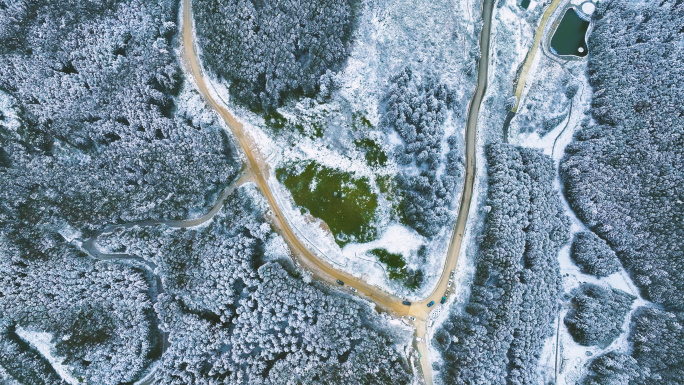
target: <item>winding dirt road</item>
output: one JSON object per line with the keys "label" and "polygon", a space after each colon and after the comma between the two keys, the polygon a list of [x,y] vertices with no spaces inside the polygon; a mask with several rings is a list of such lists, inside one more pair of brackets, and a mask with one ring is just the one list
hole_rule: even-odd
{"label": "winding dirt road", "polygon": [[[163,222],[172,227],[190,227],[199,225],[210,219],[221,209],[225,198],[235,186],[246,180],[253,181],[267,201],[272,211],[271,219],[274,226],[288,244],[295,259],[301,267],[310,271],[314,278],[335,285],[336,280],[341,280],[359,290],[356,294],[375,303],[378,309],[398,317],[411,316],[415,317],[416,335],[421,338],[417,344],[418,350],[421,354],[421,364],[426,383],[432,385],[432,371],[425,340],[427,326],[426,321],[432,308],[426,306],[431,301],[438,302],[446,291],[451,272],[455,269],[460,251],[471,202],[475,175],[476,157],[477,118],[487,83],[490,31],[494,0],[483,0],[483,25],[480,43],[482,58],[479,62],[477,88],[470,105],[466,129],[466,171],[458,217],[454,226],[453,234],[442,274],[434,291],[428,297],[409,306],[402,305],[402,299],[388,293],[330,265],[304,245],[296,235],[278,205],[268,185],[269,168],[251,137],[246,133],[241,123],[236,120],[223,105],[219,104],[212,96],[207,87],[195,51],[192,24],[191,0],[183,0],[183,51],[187,72],[191,73],[199,90],[208,104],[214,108],[230,128],[245,154],[247,164],[242,176],[233,186],[224,190],[216,204],[208,213],[197,219],[182,221],[146,221],[129,224],[123,227],[155,225]],[[114,227],[110,227],[83,243],[83,247],[95,258],[106,260],[131,259],[136,258],[122,254],[105,254],[96,249],[94,242],[98,235],[113,231]]]}
{"label": "winding dirt road", "polygon": [[[242,184],[249,181],[254,183],[266,199],[272,212],[270,218],[275,228],[288,244],[296,262],[311,273],[315,279],[326,282],[336,287],[336,281],[341,280],[358,290],[355,294],[376,304],[379,310],[397,317],[413,316],[417,339],[416,343],[426,384],[432,385],[432,370],[426,342],[427,322],[429,314],[438,306],[428,308],[427,304],[432,301],[438,303],[447,290],[451,272],[456,268],[471,204],[476,167],[477,118],[487,83],[490,34],[494,0],[484,0],[482,12],[484,23],[480,38],[481,58],[478,64],[478,74],[477,87],[470,104],[465,136],[466,160],[466,170],[458,217],[453,228],[453,233],[440,278],[434,290],[428,297],[409,306],[402,305],[402,299],[386,292],[334,267],[310,250],[296,235],[278,205],[268,184],[269,168],[253,140],[245,131],[242,124],[235,119],[224,106],[216,101],[207,88],[195,50],[192,25],[191,0],[183,0],[183,52],[187,72],[191,73],[198,89],[208,103],[228,125],[244,152],[247,163],[238,179],[222,191],[214,206],[203,217],[187,220],[149,220],[114,226],[108,226],[83,242],[82,247],[92,258],[108,261],[135,261],[145,265],[154,275],[155,265],[139,257],[121,253],[103,253],[95,246],[98,236],[123,228],[164,224],[170,227],[183,228],[198,226],[211,219],[223,206],[226,197]],[[155,367],[136,385],[148,385],[155,381]],[[164,292],[161,280],[156,276],[155,296]],[[163,351],[168,345],[168,333],[163,336]]]}
{"label": "winding dirt road", "polygon": [[366,283],[347,273],[337,270],[305,246],[303,242],[297,237],[277,203],[267,182],[269,174],[269,168],[253,140],[245,131],[242,124],[235,119],[222,104],[218,103],[211,95],[204,80],[199,62],[194,49],[194,37],[192,27],[191,0],[183,0],[183,52],[188,72],[193,76],[198,89],[210,106],[216,110],[230,128],[243,151],[247,162],[247,167],[245,172],[251,174],[251,178],[266,200],[272,212],[271,219],[277,230],[288,244],[297,262],[304,268],[310,271],[316,279],[325,281],[334,285],[337,279],[341,280],[356,288],[361,296],[373,301],[383,311],[398,316],[407,315],[407,307],[401,304],[401,299]]}

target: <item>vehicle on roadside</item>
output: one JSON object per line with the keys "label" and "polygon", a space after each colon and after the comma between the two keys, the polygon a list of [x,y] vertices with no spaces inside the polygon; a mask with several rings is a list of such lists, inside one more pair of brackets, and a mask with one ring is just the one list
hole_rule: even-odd
{"label": "vehicle on roadside", "polygon": [[407,306],[411,306],[412,303],[410,301],[404,300],[403,299],[402,304]]}
{"label": "vehicle on roadside", "polygon": [[434,301],[430,301],[427,305],[428,308],[433,306],[435,303]]}
{"label": "vehicle on roadside", "polygon": [[338,285],[339,285],[343,286],[344,284],[344,282],[338,279],[336,281]]}
{"label": "vehicle on roadside", "polygon": [[355,288],[350,286],[351,287],[349,287],[351,291],[355,293],[359,291]]}
{"label": "vehicle on roadside", "polygon": [[415,321],[416,319],[416,318],[412,316],[408,316],[408,319],[411,321]]}
{"label": "vehicle on roadside", "polygon": [[455,277],[454,276],[454,272],[452,271],[449,276],[451,278]]}
{"label": "vehicle on roadside", "polygon": [[446,302],[447,298],[446,296],[443,296],[440,301],[440,304],[444,304]]}

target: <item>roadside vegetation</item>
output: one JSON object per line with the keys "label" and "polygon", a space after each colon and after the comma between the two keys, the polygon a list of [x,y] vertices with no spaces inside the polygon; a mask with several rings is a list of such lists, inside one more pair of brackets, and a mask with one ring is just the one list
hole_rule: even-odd
{"label": "roadside vegetation", "polygon": [[[449,150],[446,154],[442,154],[442,141],[444,137],[444,125],[448,110],[454,108],[455,96],[442,84],[433,79],[423,79],[415,75],[409,67],[390,79],[386,109],[383,119],[383,124],[388,134],[396,132],[404,143],[395,147],[393,152],[398,164],[404,166],[397,179],[404,198],[400,206],[405,223],[422,235],[429,237],[436,235],[451,218],[449,209],[463,173],[461,140],[455,135],[448,139]],[[442,156],[445,156],[445,172],[440,175],[436,172],[442,165]]]}
{"label": "roadside vegetation", "polygon": [[312,161],[307,161],[290,164],[276,169],[276,178],[287,187],[291,193],[296,204],[306,210],[314,217],[320,219],[326,223],[340,247],[350,242],[357,242],[362,243],[371,241],[377,237],[376,212],[378,205],[378,197],[371,189],[370,181],[364,177],[356,177],[350,173],[341,171],[324,166]]}
{"label": "roadside vegetation", "polygon": [[400,282],[410,289],[416,289],[423,283],[423,274],[422,270],[415,270],[408,268],[405,259],[401,254],[391,253],[385,249],[377,248],[369,251],[370,254],[378,258],[379,261],[384,264],[389,278]]}
{"label": "roadside vegetation", "polygon": [[554,331],[553,324],[559,308],[561,281],[557,256],[559,249],[568,239],[569,222],[563,213],[558,194],[554,189],[555,169],[552,159],[535,150],[493,143],[486,148],[488,181],[487,205],[490,209],[486,215],[471,295],[464,311],[454,310],[444,324],[436,331],[433,342],[442,355],[444,363],[439,373],[445,384],[534,384],[541,383],[537,366],[544,342]]}
{"label": "roadside vegetation", "polygon": [[[200,97],[186,87],[176,55],[179,1],[125,0],[108,1],[0,0],[0,323],[0,383],[65,384],[36,341],[25,335],[40,332],[53,336],[47,343],[72,377],[83,383],[108,385],[135,384],[152,369],[157,383],[182,385],[207,384],[266,384],[307,383],[399,385],[412,383],[407,361],[396,351],[394,338],[373,309],[297,277],[279,238],[264,220],[264,206],[255,190],[237,192],[227,198],[225,207],[203,227],[173,230],[165,226],[123,228],[98,238],[96,247],[127,254],[110,261],[96,260],[82,245],[106,225],[199,216],[214,202],[219,191],[233,180],[240,169],[231,141]],[[367,182],[335,174],[335,179],[351,197],[358,189],[372,217],[377,202]],[[326,12],[308,16],[333,19],[340,14]],[[274,114],[274,125],[285,124]]]}

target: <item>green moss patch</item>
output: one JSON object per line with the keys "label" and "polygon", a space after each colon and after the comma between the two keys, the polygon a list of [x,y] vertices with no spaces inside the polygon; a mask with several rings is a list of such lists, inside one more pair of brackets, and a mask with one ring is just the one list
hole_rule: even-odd
{"label": "green moss patch", "polygon": [[359,148],[365,152],[365,158],[368,165],[372,167],[379,167],[387,165],[387,155],[382,149],[375,141],[368,138],[364,138],[366,139],[357,140],[353,143]]}
{"label": "green moss patch", "polygon": [[353,175],[321,165],[313,161],[295,163],[276,169],[276,178],[289,189],[297,205],[308,210],[311,215],[324,221],[330,229],[336,241],[341,247],[350,242],[358,242],[362,243],[371,241],[377,237],[377,231],[374,222],[378,205],[377,195],[372,192],[369,180],[364,177],[358,178]]}
{"label": "green moss patch", "polygon": [[377,248],[369,251],[369,253],[377,257],[379,261],[385,265],[388,275],[391,280],[401,281],[407,288],[416,289],[423,283],[423,274],[422,270],[413,270],[406,267],[406,263],[402,255],[388,252],[386,249]]}
{"label": "green moss patch", "polygon": [[377,249],[370,250],[369,253],[377,257],[379,261],[385,265],[388,272],[389,278],[395,280],[403,280],[406,276],[406,262],[401,254],[390,253],[385,249],[375,248]]}

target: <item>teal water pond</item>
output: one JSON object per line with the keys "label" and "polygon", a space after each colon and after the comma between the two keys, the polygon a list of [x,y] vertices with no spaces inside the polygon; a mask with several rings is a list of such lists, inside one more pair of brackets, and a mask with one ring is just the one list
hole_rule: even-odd
{"label": "teal water pond", "polygon": [[551,48],[553,52],[559,55],[571,55],[579,57],[583,57],[587,55],[588,51],[586,40],[586,34],[589,26],[589,22],[578,15],[574,8],[569,8],[565,13],[551,40]]}

